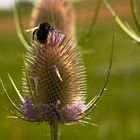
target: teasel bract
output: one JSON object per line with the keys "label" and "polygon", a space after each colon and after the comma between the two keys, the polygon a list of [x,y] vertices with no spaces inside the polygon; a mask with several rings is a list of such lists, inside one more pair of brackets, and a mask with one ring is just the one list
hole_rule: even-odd
{"label": "teasel bract", "polygon": [[[74,43],[74,40],[70,38],[71,35],[64,31],[62,31],[58,28],[54,27],[50,24],[46,22],[43,22],[33,30],[33,35],[31,43],[25,41],[21,33],[23,45],[26,45],[27,51],[24,57],[24,64],[22,82],[22,93],[20,93],[10,75],[8,75],[10,80],[16,91],[20,99],[20,103],[18,107],[10,97],[1,79],[0,78],[0,82],[9,100],[19,113],[14,113],[12,110],[11,112],[15,117],[26,121],[33,122],[47,122],[50,126],[50,132],[52,140],[58,140],[58,123],[64,124],[83,123],[81,122],[89,123],[84,119],[95,109],[97,101],[101,98],[105,89],[109,78],[112,62],[112,57],[113,53],[111,53],[111,57],[109,65],[108,73],[102,88],[99,94],[93,98],[90,102],[86,104],[86,96],[87,92],[86,85],[86,75],[85,68],[82,57],[76,43]],[[16,24],[18,27],[18,21],[17,12],[15,12]],[[20,30],[18,30],[19,35]]]}

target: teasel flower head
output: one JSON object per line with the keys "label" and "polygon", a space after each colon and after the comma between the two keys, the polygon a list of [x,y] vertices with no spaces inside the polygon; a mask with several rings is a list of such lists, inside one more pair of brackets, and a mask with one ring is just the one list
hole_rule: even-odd
{"label": "teasel flower head", "polygon": [[[46,121],[51,124],[55,121],[64,124],[68,124],[72,122],[78,122],[79,118],[84,112],[85,106],[86,86],[86,82],[85,69],[82,58],[78,49],[65,34],[64,34],[58,29],[49,29],[45,40],[42,40],[42,34],[40,34],[40,30],[42,26],[46,25],[46,26],[50,25],[47,23],[40,24],[40,28],[35,30],[34,35],[35,37],[30,48],[25,55],[24,60],[25,66],[23,70],[23,78],[22,94],[18,91],[10,75],[9,76],[10,80],[15,88],[21,100],[19,107],[15,105],[9,96],[1,80],[1,83],[4,89],[6,94],[11,102],[21,114],[17,114],[13,113],[17,117],[27,121],[36,122]],[[41,35],[41,39],[39,36]]]}
{"label": "teasel flower head", "polygon": [[72,121],[76,121],[79,114],[83,113],[85,105],[86,83],[85,69],[82,60],[81,56],[78,49],[76,48],[74,44],[71,44],[71,40],[58,29],[54,29],[49,32],[46,40],[42,42],[41,40],[33,41],[32,45],[25,57],[25,67],[26,71],[23,78],[23,93],[25,102],[20,105],[22,111],[26,114],[26,118],[30,120],[37,121],[45,121],[52,122],[56,120],[63,124],[68,123]]}

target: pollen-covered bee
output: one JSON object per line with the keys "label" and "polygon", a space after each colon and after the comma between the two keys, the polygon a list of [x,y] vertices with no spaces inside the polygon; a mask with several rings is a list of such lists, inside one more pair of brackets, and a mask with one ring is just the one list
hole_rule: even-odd
{"label": "pollen-covered bee", "polygon": [[42,22],[44,23],[39,24],[39,26],[34,29],[33,34],[33,38],[32,36],[33,42],[36,38],[37,40],[38,41],[41,43],[46,43],[47,41],[47,39],[49,32],[53,30],[53,29],[50,24],[51,23],[46,22]]}

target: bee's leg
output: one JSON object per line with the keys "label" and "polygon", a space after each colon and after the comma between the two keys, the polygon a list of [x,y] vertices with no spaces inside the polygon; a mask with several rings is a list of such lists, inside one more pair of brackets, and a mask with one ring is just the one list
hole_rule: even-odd
{"label": "bee's leg", "polygon": [[33,32],[32,39],[33,42],[35,38],[34,38],[36,31],[35,29]]}

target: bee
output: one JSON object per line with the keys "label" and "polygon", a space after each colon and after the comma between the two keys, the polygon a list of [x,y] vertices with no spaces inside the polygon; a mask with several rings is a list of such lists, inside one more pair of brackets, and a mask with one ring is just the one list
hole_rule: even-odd
{"label": "bee", "polygon": [[50,24],[51,23],[45,22],[41,23],[38,25],[39,26],[35,28],[33,32],[32,40],[34,41],[36,37],[37,41],[39,41],[42,45],[42,43],[46,43],[47,42],[47,38],[50,31],[54,30]]}

